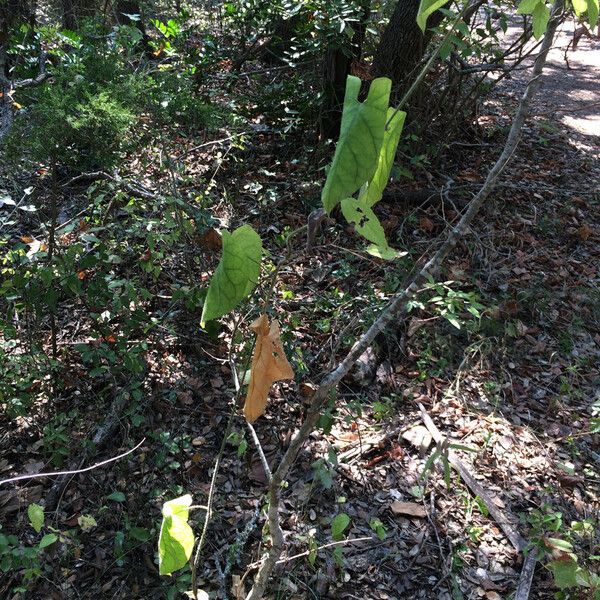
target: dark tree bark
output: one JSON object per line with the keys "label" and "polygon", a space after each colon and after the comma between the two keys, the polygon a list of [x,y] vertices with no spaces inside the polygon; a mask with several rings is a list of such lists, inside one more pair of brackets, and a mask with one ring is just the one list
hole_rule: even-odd
{"label": "dark tree bark", "polygon": [[[146,54],[150,55],[152,51],[150,43],[150,38],[146,30],[144,14],[139,0],[115,0],[113,5],[116,21],[120,24],[133,26],[140,30],[142,34],[142,46]],[[127,15],[139,15],[139,20],[133,20]]]}
{"label": "dark tree bark", "polygon": [[370,17],[370,1],[366,0],[362,3],[360,17],[355,26],[355,32],[350,43],[347,48],[337,47],[328,49],[325,56],[323,66],[323,99],[320,118],[321,137],[325,139],[338,139],[346,81],[351,72],[352,64],[360,60],[362,53],[362,48],[365,36],[367,23]]}
{"label": "dark tree bark", "polygon": [[341,113],[345,91],[345,84],[350,71],[352,61],[352,57],[341,49],[336,48],[327,50],[323,65],[323,99],[320,118],[321,130],[321,137],[324,139],[338,139],[341,117]]}
{"label": "dark tree bark", "polygon": [[95,3],[95,0],[62,0],[62,23],[65,28],[73,31],[77,30],[79,24],[82,18],[92,17],[98,13],[98,9]]}
{"label": "dark tree bark", "polygon": [[[372,73],[374,77],[388,76],[397,87],[406,84],[408,78],[418,65],[431,38],[429,29],[423,34],[416,22],[420,0],[399,0],[388,24],[383,33],[374,57]],[[428,28],[435,27],[441,23],[444,15],[439,11],[437,11],[428,18]]]}

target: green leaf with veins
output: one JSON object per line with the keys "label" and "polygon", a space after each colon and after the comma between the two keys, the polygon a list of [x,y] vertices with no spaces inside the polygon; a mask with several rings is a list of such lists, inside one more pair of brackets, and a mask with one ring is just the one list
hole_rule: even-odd
{"label": "green leaf with veins", "polygon": [[372,206],[381,200],[385,188],[388,182],[393,165],[396,152],[400,137],[406,117],[406,112],[400,111],[390,107],[387,112],[386,123],[390,124],[386,127],[375,173],[365,188],[359,195],[359,199],[364,197],[368,205]]}
{"label": "green leaf with veins", "polygon": [[341,209],[344,216],[348,222],[353,224],[357,232],[365,238],[373,243],[379,250],[379,254],[380,258],[388,259],[395,258],[398,254],[389,247],[386,239],[384,230],[376,215],[364,199],[347,198],[341,201]]}
{"label": "green leaf with veins", "polygon": [[162,510],[163,518],[160,531],[159,542],[159,575],[168,575],[181,568],[187,563],[191,556],[194,544],[194,533],[188,524],[189,508],[192,503],[192,496],[188,494],[164,503]]}
{"label": "green leaf with veins", "polygon": [[391,80],[387,78],[378,78],[372,81],[367,98],[363,103],[358,101],[361,82],[357,77],[349,76],[347,80],[339,139],[333,159],[322,194],[323,205],[328,214],[343,199],[351,196],[373,177],[377,168],[381,148],[383,140],[391,87]]}
{"label": "green leaf with veins", "polygon": [[533,16],[533,31],[535,39],[540,39],[544,34],[547,28],[550,16],[550,12],[548,8],[545,3],[541,1],[535,7],[532,14]]}
{"label": "green leaf with veins", "polygon": [[251,293],[257,283],[260,271],[260,263],[262,255],[262,244],[259,236],[250,225],[243,225],[232,233],[224,231],[222,239],[223,247],[222,258],[213,275],[205,301],[201,319],[201,325],[203,328],[206,322],[217,318],[229,312]]}
{"label": "green leaf with veins", "polygon": [[29,521],[33,529],[38,533],[40,532],[44,524],[44,508],[37,504],[33,503],[29,505],[27,510]]}

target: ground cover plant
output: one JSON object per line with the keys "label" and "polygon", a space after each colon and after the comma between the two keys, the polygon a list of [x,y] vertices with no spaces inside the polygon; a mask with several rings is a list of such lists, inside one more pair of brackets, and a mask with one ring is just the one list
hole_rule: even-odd
{"label": "ground cover plant", "polygon": [[0,5],[0,521],[0,591],[9,598],[565,598],[600,598],[598,479],[600,303],[598,291],[598,75],[597,0],[572,2],[345,2],[83,3]]}

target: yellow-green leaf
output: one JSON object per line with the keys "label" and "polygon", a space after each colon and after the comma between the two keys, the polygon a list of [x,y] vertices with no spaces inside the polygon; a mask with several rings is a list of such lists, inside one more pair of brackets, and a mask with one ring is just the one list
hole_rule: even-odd
{"label": "yellow-green leaf", "polygon": [[29,521],[33,529],[38,533],[40,532],[44,524],[45,517],[44,516],[44,508],[37,504],[33,503],[29,505],[27,510]]}
{"label": "yellow-green leaf", "polygon": [[383,247],[372,244],[367,247],[366,250],[367,253],[375,257],[385,260],[393,260],[399,257],[404,256],[408,253],[406,252],[400,252],[388,246]]}
{"label": "yellow-green leaf", "polygon": [[365,187],[365,191],[359,194],[359,198],[364,197],[368,205],[372,206],[381,200],[385,188],[388,182],[392,168],[399,140],[405,120],[406,112],[397,110],[389,107],[386,118],[386,123],[390,123],[385,130],[376,170],[370,182]]}
{"label": "yellow-green leaf", "polygon": [[188,524],[189,508],[192,503],[192,496],[188,494],[164,503],[162,510],[163,517],[159,539],[159,574],[168,575],[181,568],[187,563],[191,556],[194,544],[194,533]]}
{"label": "yellow-green leaf", "polygon": [[323,206],[328,213],[343,199],[351,196],[373,177],[377,168],[383,139],[391,88],[391,80],[387,78],[378,78],[372,81],[367,98],[363,103],[358,101],[361,82],[357,77],[349,76],[347,80],[339,139],[331,166],[322,193]]}
{"label": "yellow-green leaf", "polygon": [[333,520],[331,526],[332,533],[332,537],[334,541],[340,541],[343,537],[343,533],[350,523],[350,519],[348,515],[344,513],[339,513]]}
{"label": "yellow-green leaf", "polygon": [[574,11],[577,16],[580,16],[587,11],[588,4],[587,0],[572,0]]}
{"label": "yellow-green leaf", "polygon": [[252,292],[258,280],[262,253],[262,244],[259,236],[250,225],[244,225],[231,233],[224,231],[222,239],[223,251],[222,258],[213,275],[205,301],[200,324],[204,327],[207,321],[217,318],[227,313],[237,306],[240,302]]}
{"label": "yellow-green leaf", "polygon": [[379,246],[385,246],[387,243],[384,230],[375,214],[365,201],[364,199],[347,198],[341,201],[342,212],[347,221],[353,224],[357,232],[368,240]]}
{"label": "yellow-green leaf", "polygon": [[[354,224],[355,230],[365,238],[373,243],[379,257],[388,260],[396,257],[397,253],[389,247],[386,239],[384,230],[379,220],[373,211],[368,205],[365,199],[345,198],[341,203],[341,209],[344,216],[348,222]],[[369,253],[374,254],[372,246],[367,249]]]}

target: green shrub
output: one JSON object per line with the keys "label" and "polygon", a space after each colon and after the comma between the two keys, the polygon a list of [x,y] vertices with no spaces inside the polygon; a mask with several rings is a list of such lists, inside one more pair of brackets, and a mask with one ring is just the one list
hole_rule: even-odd
{"label": "green shrub", "polygon": [[169,70],[165,70],[158,73],[152,77],[150,85],[150,93],[148,110],[157,124],[162,125],[169,125],[176,124],[185,130],[212,129],[223,119],[224,115],[221,108],[207,102],[199,97],[192,80],[184,73],[179,73]]}
{"label": "green shrub", "polygon": [[35,90],[34,95],[20,100],[26,108],[20,112],[7,142],[8,152],[14,156],[29,155],[33,160],[45,163],[54,162],[76,171],[96,170],[110,168],[117,162],[129,131],[136,118],[135,101],[141,91],[139,77],[127,76],[119,71],[118,63],[108,66],[109,56],[90,67],[85,61],[57,71],[50,82]]}

